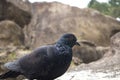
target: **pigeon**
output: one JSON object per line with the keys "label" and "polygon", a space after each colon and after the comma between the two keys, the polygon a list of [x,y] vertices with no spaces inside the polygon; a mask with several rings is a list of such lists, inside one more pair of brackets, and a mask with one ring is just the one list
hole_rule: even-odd
{"label": "pigeon", "polygon": [[66,72],[70,65],[72,58],[72,47],[75,45],[79,45],[80,47],[80,45],[77,41],[77,39],[74,34],[70,33],[65,33],[67,34],[63,34],[56,42],[56,43],[52,45],[48,45],[42,46],[32,51],[31,53],[24,56],[12,62],[7,62],[9,63],[4,64],[4,67],[8,69],[8,72],[6,72],[0,75],[0,79],[13,78],[15,78],[19,76],[20,75],[22,75],[26,77],[27,79],[32,80],[36,79],[39,80],[53,80],[62,75]]}

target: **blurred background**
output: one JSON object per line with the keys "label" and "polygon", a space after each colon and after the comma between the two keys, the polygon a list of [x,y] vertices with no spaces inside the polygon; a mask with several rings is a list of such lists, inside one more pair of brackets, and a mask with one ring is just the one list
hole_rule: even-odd
{"label": "blurred background", "polygon": [[[68,71],[64,76],[59,78],[59,80],[93,80],[103,80],[101,79],[108,80],[119,80],[120,76],[120,42],[120,0],[67,0],[69,1],[63,0],[0,0],[0,63],[1,69],[0,67],[0,72],[5,71],[3,68],[3,64],[9,61],[12,61],[17,59],[26,54],[28,54],[34,49],[43,45],[52,44],[54,44],[61,35],[65,33],[71,33],[75,34],[81,46],[74,46],[73,49],[73,60],[70,67]],[[83,77],[82,78],[77,76],[82,74],[82,77],[84,73],[85,74],[87,75]],[[100,73],[105,73],[102,75],[98,76],[99,74]],[[21,77],[17,80],[21,80],[22,77]],[[74,72],[78,71],[77,72],[79,73],[72,73]],[[88,79],[84,78],[88,76]],[[90,73],[87,72],[90,71]],[[83,71],[85,72],[80,72]],[[69,76],[67,75],[70,74]]]}

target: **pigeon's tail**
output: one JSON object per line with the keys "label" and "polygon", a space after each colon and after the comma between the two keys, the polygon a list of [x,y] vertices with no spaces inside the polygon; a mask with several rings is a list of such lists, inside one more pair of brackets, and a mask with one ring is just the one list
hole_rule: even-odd
{"label": "pigeon's tail", "polygon": [[0,79],[13,78],[17,77],[17,76],[21,74],[19,72],[11,71],[11,70],[5,73],[0,75]]}

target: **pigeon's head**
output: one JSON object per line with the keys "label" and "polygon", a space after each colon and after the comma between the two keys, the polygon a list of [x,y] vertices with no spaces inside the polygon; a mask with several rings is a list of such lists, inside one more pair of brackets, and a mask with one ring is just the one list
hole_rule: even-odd
{"label": "pigeon's head", "polygon": [[64,34],[63,37],[62,35],[58,41],[58,43],[62,44],[67,45],[70,47],[73,47],[75,45],[80,45],[77,41],[77,39],[74,34],[72,34],[66,33],[68,34]]}

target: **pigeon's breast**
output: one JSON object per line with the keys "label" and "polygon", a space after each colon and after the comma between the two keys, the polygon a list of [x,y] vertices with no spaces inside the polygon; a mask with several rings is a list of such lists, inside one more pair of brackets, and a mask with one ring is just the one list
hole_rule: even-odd
{"label": "pigeon's breast", "polygon": [[71,62],[72,58],[72,49],[70,47],[61,45],[57,45],[57,47],[56,48],[58,52],[56,56],[57,58],[56,59],[58,60],[55,60],[57,65],[59,66],[57,67],[61,66],[63,66],[59,68],[63,69],[61,68],[68,68]]}

